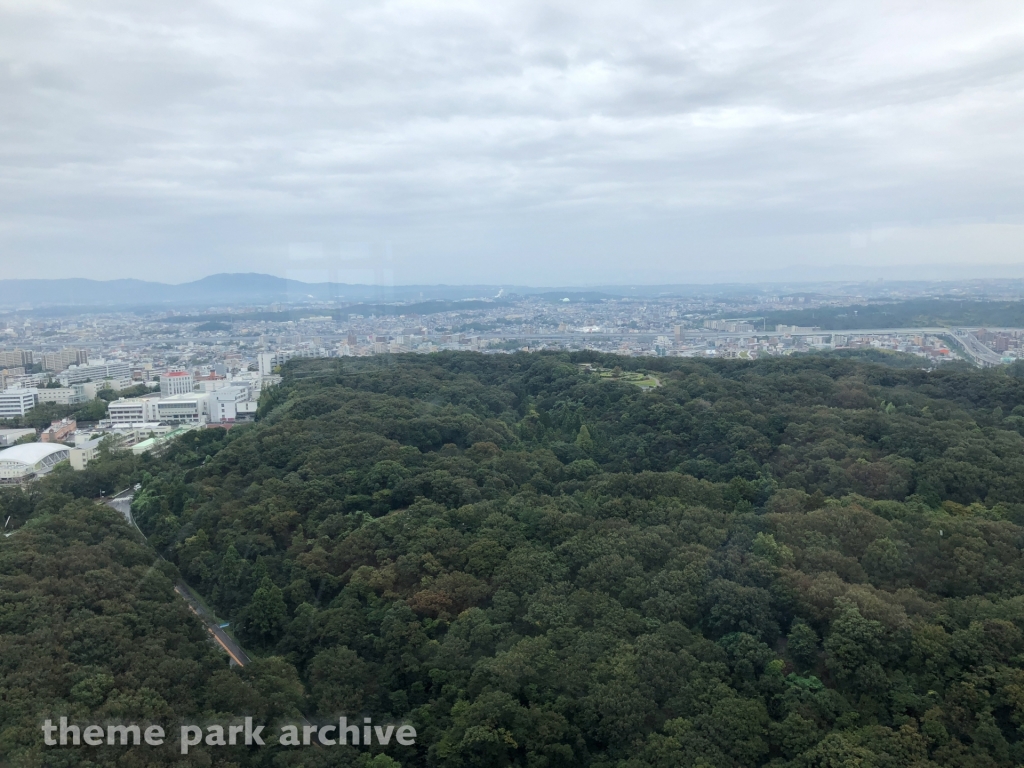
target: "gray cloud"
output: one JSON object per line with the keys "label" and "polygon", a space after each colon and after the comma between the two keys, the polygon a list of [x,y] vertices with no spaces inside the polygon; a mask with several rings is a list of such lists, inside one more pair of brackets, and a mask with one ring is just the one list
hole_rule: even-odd
{"label": "gray cloud", "polygon": [[68,275],[186,280],[216,271],[254,270],[285,274],[296,269],[295,243],[312,243],[342,266],[351,252],[393,252],[386,277],[401,282],[513,281],[523,283],[684,280],[858,263],[874,276],[893,264],[1019,264],[1024,271],[1024,146],[1024,6],[1010,2],[737,2],[564,2],[183,2],[160,5],[120,1],[0,0],[0,250],[5,278]]}

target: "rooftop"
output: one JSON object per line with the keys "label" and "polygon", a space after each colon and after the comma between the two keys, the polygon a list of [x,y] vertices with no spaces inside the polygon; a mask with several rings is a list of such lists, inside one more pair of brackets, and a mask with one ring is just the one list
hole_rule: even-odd
{"label": "rooftop", "polygon": [[33,465],[50,455],[62,451],[69,450],[67,446],[57,443],[28,443],[17,445],[0,451],[0,462],[15,462],[29,465]]}

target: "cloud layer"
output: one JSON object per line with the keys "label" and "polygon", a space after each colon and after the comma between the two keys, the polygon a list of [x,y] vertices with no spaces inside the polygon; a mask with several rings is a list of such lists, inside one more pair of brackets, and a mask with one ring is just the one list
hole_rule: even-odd
{"label": "cloud layer", "polygon": [[874,276],[890,264],[1024,264],[1024,4],[1009,2],[559,2],[176,2],[0,0],[0,240],[4,277],[131,276],[179,281],[218,271],[336,270],[341,280],[358,271],[396,282],[652,282],[748,275],[801,265],[861,264]]}

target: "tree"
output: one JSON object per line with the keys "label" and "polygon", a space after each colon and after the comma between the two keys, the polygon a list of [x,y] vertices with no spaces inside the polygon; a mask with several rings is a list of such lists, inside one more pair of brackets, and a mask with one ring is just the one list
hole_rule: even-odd
{"label": "tree", "polygon": [[806,669],[814,666],[818,662],[819,648],[818,637],[814,630],[804,620],[798,619],[793,624],[787,639],[787,653],[801,668]]}
{"label": "tree", "polygon": [[884,631],[880,622],[864,618],[854,602],[841,598],[836,600],[836,617],[832,622],[828,636],[825,641],[826,664],[839,680],[847,680],[863,665],[877,657],[879,642],[883,636]]}
{"label": "tree", "polygon": [[287,610],[282,590],[274,584],[270,577],[266,575],[254,593],[251,601],[246,611],[247,623],[247,634],[265,644],[270,644],[277,640],[287,624],[288,618]]}
{"label": "tree", "polygon": [[593,441],[589,430],[586,425],[582,425],[580,428],[575,441],[575,445],[582,451],[585,453],[590,453],[593,448]]}

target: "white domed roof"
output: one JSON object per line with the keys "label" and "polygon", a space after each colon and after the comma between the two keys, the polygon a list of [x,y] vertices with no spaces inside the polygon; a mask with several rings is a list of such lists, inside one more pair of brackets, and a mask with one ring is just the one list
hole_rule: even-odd
{"label": "white domed roof", "polygon": [[65,445],[53,443],[25,443],[0,451],[0,462],[13,462],[25,464],[29,466],[34,465],[48,456],[63,451],[70,450]]}

